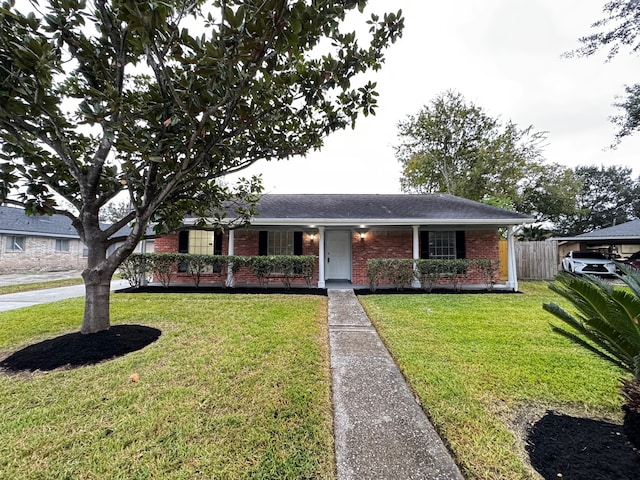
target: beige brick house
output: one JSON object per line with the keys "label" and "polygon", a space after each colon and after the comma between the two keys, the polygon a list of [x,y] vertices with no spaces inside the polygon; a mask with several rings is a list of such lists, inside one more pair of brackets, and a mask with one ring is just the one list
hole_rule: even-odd
{"label": "beige brick house", "polygon": [[[513,236],[514,226],[533,221],[524,215],[447,194],[415,195],[376,195],[310,194],[290,195],[268,194],[262,196],[256,207],[257,214],[248,227],[216,233],[191,227],[196,219],[185,219],[185,227],[182,231],[155,239],[155,252],[172,252],[252,256],[259,255],[313,255],[317,257],[315,280],[319,288],[324,288],[334,282],[348,282],[354,285],[367,285],[367,261],[372,258],[499,259],[499,229],[508,230],[508,278],[504,288],[517,290]],[[251,284],[257,281],[249,272],[239,271],[233,280],[234,284]],[[480,272],[470,270],[462,282],[468,284],[480,283]],[[204,282],[225,282],[224,272],[211,274]],[[189,275],[177,272],[175,280],[189,282]]]}
{"label": "beige brick house", "polygon": [[86,263],[84,246],[71,224],[71,220],[63,215],[41,216],[26,216],[23,209],[12,207],[0,206],[0,273],[11,273],[33,271],[57,271],[83,269]]}

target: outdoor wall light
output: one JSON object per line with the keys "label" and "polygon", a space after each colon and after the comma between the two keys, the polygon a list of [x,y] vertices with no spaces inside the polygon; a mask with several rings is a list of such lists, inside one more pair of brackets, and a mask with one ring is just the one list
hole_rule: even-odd
{"label": "outdoor wall light", "polygon": [[312,233],[310,235],[310,240],[313,242],[315,239],[315,235],[316,234]]}
{"label": "outdoor wall light", "polygon": [[365,234],[366,235],[364,231],[360,232],[360,239],[362,242],[365,238]]}

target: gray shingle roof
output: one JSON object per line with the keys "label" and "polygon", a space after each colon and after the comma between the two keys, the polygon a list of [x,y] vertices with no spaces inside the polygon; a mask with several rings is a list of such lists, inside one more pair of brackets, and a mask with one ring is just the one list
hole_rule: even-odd
{"label": "gray shingle roof", "polygon": [[447,194],[415,195],[397,194],[268,194],[262,197],[256,208],[258,215],[253,223],[258,224],[273,220],[291,221],[295,220],[306,221],[325,220],[350,221],[358,223],[377,223],[382,224],[386,222],[423,223],[484,223],[518,224],[533,221],[528,216]]}
{"label": "gray shingle roof", "polygon": [[624,240],[631,240],[640,241],[640,219],[605,228],[600,229],[572,237],[556,237],[555,240],[562,241],[574,240],[575,241],[585,241]]}
{"label": "gray shingle roof", "polygon": [[63,215],[58,214],[50,216],[46,215],[42,216],[29,216],[25,215],[24,210],[19,208],[0,206],[0,233],[4,234],[17,235],[52,236],[66,238],[79,238],[79,236],[73,227],[69,218]]}

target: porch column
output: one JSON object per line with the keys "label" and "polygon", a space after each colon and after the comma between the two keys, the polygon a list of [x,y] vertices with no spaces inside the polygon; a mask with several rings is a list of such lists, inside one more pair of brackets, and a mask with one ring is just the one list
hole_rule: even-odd
{"label": "porch column", "polygon": [[319,262],[318,265],[318,288],[325,288],[325,264],[324,260],[325,256],[325,247],[324,243],[325,239],[324,232],[325,234],[325,226],[319,226],[318,229]]}
{"label": "porch column", "polygon": [[[234,256],[234,238],[235,230],[230,228],[228,235],[228,256]],[[225,284],[228,287],[235,287],[235,282],[233,274],[233,263],[230,261],[228,265],[228,271],[227,278]]]}
{"label": "porch column", "polygon": [[[412,225],[413,233],[413,259],[417,261],[420,257],[419,250],[419,225]],[[415,277],[412,282],[412,288],[420,288],[420,281]],[[417,272],[417,263],[418,262],[414,261],[413,268],[414,272]]]}
{"label": "porch column", "polygon": [[508,244],[508,281],[506,282],[506,286],[514,291],[518,291],[518,285],[516,269],[515,248],[514,237],[515,227],[511,225],[508,229],[507,246]]}

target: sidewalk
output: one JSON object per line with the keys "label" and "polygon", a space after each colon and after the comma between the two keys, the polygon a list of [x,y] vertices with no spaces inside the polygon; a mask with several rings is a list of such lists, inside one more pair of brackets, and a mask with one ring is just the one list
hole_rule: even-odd
{"label": "sidewalk", "polygon": [[329,290],[329,330],[333,387],[334,427],[338,480],[365,479],[414,479],[463,480],[462,475],[424,413],[418,404],[396,365],[364,312],[352,290]]}
{"label": "sidewalk", "polygon": [[[22,292],[9,294],[0,295],[0,312],[21,308],[44,303],[52,302],[69,298],[80,297],[85,296],[85,288],[83,284],[78,285]],[[111,282],[111,290],[115,290],[128,287],[129,283],[124,280],[115,280]]]}

